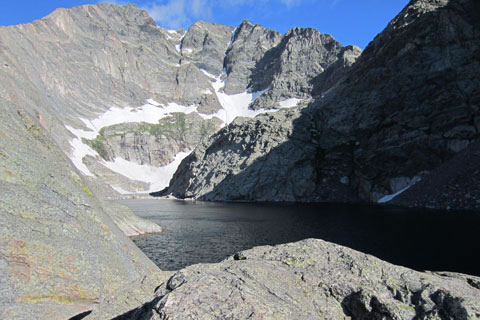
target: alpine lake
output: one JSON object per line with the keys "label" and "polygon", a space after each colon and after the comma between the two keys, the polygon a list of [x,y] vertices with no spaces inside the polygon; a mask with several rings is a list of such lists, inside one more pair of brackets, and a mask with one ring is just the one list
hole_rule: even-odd
{"label": "alpine lake", "polygon": [[129,199],[116,202],[127,206],[138,216],[154,221],[164,229],[162,233],[138,236],[131,238],[143,252],[163,270],[177,270],[196,263],[213,263],[218,262],[236,253],[256,246],[281,244],[309,238],[318,238],[352,248],[375,256],[386,261],[421,271],[425,270],[458,272],[480,276],[480,269],[477,262],[477,256],[480,252],[479,230],[480,222],[480,212],[427,210],[423,209],[410,209],[380,205],[310,204],[286,203],[247,203],[187,201],[158,199]]}

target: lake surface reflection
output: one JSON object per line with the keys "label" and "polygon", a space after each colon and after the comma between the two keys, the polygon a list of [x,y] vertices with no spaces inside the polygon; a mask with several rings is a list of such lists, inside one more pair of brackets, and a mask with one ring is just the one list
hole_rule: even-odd
{"label": "lake surface reflection", "polygon": [[262,245],[273,245],[296,241],[308,238],[318,238],[346,246],[378,257],[389,262],[419,270],[455,271],[480,276],[480,268],[475,257],[480,251],[479,231],[480,221],[480,212],[449,212],[363,205],[323,204],[222,203],[200,202],[190,202],[171,200],[134,199],[117,201],[129,207],[139,216],[155,221],[164,229],[163,233],[134,237],[135,244],[163,270],[177,270],[194,263],[217,262],[239,251]]}

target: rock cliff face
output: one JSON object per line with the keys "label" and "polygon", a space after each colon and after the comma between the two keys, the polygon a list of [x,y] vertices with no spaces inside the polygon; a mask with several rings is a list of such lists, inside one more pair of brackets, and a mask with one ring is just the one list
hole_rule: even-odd
{"label": "rock cliff face", "polygon": [[177,153],[190,151],[201,141],[218,130],[221,122],[217,117],[206,121],[197,114],[172,113],[172,115],[159,120],[157,124],[143,123],[123,123],[102,128],[99,135],[94,139],[85,141],[105,160],[112,161],[117,157],[136,163],[140,165],[147,164],[157,167],[168,165]]}
{"label": "rock cliff face", "polygon": [[[285,113],[279,113],[249,121],[239,120],[215,135],[182,163],[167,192],[183,197],[218,200],[228,199],[318,201],[351,201],[357,199],[376,201],[386,194],[393,194],[418,181],[419,177],[448,160],[471,143],[478,140],[480,84],[477,74],[480,69],[480,50],[478,4],[474,1],[425,1],[411,2],[368,46],[357,61],[352,65],[355,48],[341,48],[323,56],[338,59],[313,80],[313,93],[318,95],[300,111],[285,124]],[[273,147],[260,156],[243,150],[262,140],[275,142]],[[335,47],[335,42],[324,35],[318,38]],[[338,71],[332,69],[337,64],[351,66]],[[235,154],[233,164],[231,157],[221,160],[224,154]],[[276,182],[268,189],[261,181]],[[302,181],[301,188],[290,181]],[[194,178],[201,171],[203,180]],[[273,83],[287,83],[276,79]],[[261,104],[260,97],[255,103]]]}
{"label": "rock cliff face", "polygon": [[[84,180],[70,162],[32,111],[30,105],[17,105],[4,99],[0,106],[0,208],[0,318],[5,319],[66,319],[83,312],[88,312],[99,307],[130,285],[141,285],[144,276],[158,282],[162,277],[157,267],[124,235],[115,222],[126,232],[133,234],[139,231],[150,231],[157,226],[137,218],[126,208],[113,206],[98,201]],[[117,313],[139,304],[148,292],[127,294],[123,303],[111,306],[110,312]],[[109,316],[102,314],[100,318]]]}
{"label": "rock cliff face", "polygon": [[264,246],[241,252],[220,263],[195,265],[179,271],[157,289],[155,298],[148,304],[117,319],[280,319],[478,319],[480,315],[480,278],[451,273],[423,273],[390,264],[368,255],[340,246],[318,240],[305,240],[300,242],[272,247]]}

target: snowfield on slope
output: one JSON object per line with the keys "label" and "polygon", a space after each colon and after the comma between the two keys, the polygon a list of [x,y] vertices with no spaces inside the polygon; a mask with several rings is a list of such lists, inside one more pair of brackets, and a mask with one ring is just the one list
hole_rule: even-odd
{"label": "snowfield on slope", "polygon": [[[82,141],[82,138],[90,140],[95,138],[99,135],[102,128],[118,124],[132,122],[143,122],[155,124],[161,119],[169,116],[173,113],[182,113],[187,114],[196,113],[205,119],[219,118],[222,122],[222,127],[230,123],[237,117],[248,117],[252,118],[263,113],[279,111],[276,109],[268,109],[252,110],[248,107],[262,94],[269,89],[251,93],[247,91],[243,93],[232,95],[228,95],[223,92],[225,74],[215,76],[203,70],[202,71],[212,82],[212,87],[221,104],[222,108],[213,114],[204,114],[197,111],[198,105],[183,106],[176,103],[161,104],[152,99],[148,99],[145,105],[138,107],[128,107],[124,108],[112,107],[104,113],[93,119],[79,118],[89,130],[77,129],[67,125],[65,127],[75,136],[70,143],[72,150],[70,158],[73,163],[84,175],[94,177],[83,161],[84,156],[93,156],[105,167],[129,179],[144,182],[150,185],[148,192],[157,191],[167,187],[170,180],[181,162],[192,150],[176,154],[172,162],[162,167],[155,167],[148,165],[142,165],[120,158],[116,158],[112,161],[106,161],[100,158],[98,153]],[[301,100],[296,98],[292,98],[279,102],[281,108],[288,108],[296,106]],[[111,185],[114,190],[123,194],[132,193],[117,186]],[[209,89],[208,94],[214,94]],[[203,91],[207,95],[207,90]]]}

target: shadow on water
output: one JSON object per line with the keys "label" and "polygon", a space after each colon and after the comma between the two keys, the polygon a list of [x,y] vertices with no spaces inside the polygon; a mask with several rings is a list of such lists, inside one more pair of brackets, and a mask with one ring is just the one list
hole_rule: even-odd
{"label": "shadow on water", "polygon": [[480,243],[477,236],[477,230],[480,223],[480,212],[448,212],[365,205],[320,204],[223,203],[171,201],[173,200],[125,200],[120,202],[128,206],[138,215],[156,222],[164,228],[164,233],[134,237],[134,242],[163,270],[176,270],[192,264],[218,262],[239,251],[262,245],[273,245],[297,241],[308,238],[317,238],[343,245],[378,257],[389,262],[419,270],[455,271],[480,276],[480,270],[474,259],[476,252],[480,252]]}

